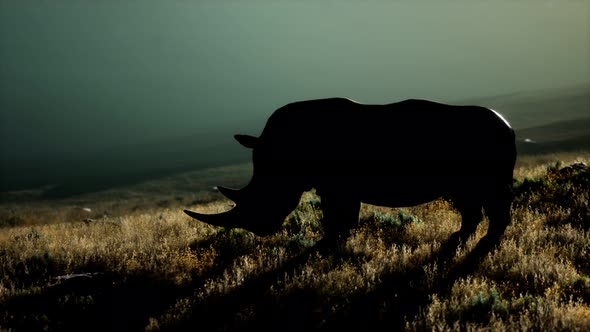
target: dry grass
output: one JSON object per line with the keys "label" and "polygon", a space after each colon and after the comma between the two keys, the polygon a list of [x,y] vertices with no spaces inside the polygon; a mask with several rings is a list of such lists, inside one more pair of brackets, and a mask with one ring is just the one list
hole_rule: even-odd
{"label": "dry grass", "polygon": [[[522,330],[590,331],[590,227],[587,185],[552,175],[555,162],[589,161],[588,154],[566,154],[519,160],[516,172],[517,197],[513,211],[513,221],[500,245],[471,270],[453,270],[468,256],[487,229],[485,220],[473,238],[457,250],[454,260],[444,263],[436,259],[442,244],[460,225],[460,217],[443,199],[412,208],[394,209],[363,205],[360,223],[340,250],[315,250],[313,246],[322,237],[320,201],[314,193],[305,193],[299,207],[288,217],[283,232],[261,239],[241,230],[219,230],[190,219],[177,207],[154,208],[149,211],[129,211],[99,216],[92,223],[72,222],[33,223],[0,229],[0,330],[61,330],[65,329],[116,330],[239,330],[265,328],[280,330],[338,329],[367,330],[379,329],[489,331]],[[228,201],[214,200],[207,203],[194,202],[192,208],[211,213],[228,209]],[[23,203],[17,207],[25,212],[28,206]]]}

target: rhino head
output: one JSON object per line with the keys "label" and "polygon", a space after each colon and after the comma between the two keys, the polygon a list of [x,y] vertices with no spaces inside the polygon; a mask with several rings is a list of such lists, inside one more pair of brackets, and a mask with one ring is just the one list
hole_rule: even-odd
{"label": "rhino head", "polygon": [[241,228],[262,236],[274,234],[280,229],[284,220],[298,205],[302,191],[294,190],[294,186],[289,186],[284,177],[272,172],[268,173],[262,172],[257,167],[256,148],[260,138],[244,135],[234,135],[235,139],[242,145],[253,150],[254,158],[254,174],[249,184],[241,189],[234,189],[218,186],[218,191],[237,204],[231,210],[217,214],[204,214],[188,210],[183,210],[187,215],[198,220],[214,226],[229,228]]}

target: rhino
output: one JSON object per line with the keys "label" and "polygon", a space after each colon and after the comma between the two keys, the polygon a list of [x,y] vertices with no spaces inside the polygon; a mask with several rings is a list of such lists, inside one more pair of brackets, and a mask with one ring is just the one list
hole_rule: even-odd
{"label": "rhino", "polygon": [[510,222],[511,214],[513,171],[516,158],[515,134],[508,122],[498,113],[491,109],[479,106],[461,106],[414,99],[383,105],[358,103],[345,97],[294,102],[279,108],[269,118],[260,136],[234,135],[235,139],[245,147],[252,149],[253,174],[249,183],[242,189],[234,189],[218,186],[220,192],[236,203],[230,211],[217,214],[204,214],[186,210],[186,214],[210,225],[245,229],[263,237],[279,231],[285,218],[297,207],[302,193],[314,188],[321,199],[323,238],[329,240],[341,239],[352,228],[358,224],[361,203],[391,207],[404,207],[417,205],[443,197],[450,200],[461,216],[461,228],[450,237],[464,240],[475,231],[485,212],[489,220],[488,237],[501,237]]}

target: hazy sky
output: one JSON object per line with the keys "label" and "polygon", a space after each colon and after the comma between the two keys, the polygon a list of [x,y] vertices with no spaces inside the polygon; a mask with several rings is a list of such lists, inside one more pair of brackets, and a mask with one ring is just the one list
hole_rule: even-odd
{"label": "hazy sky", "polygon": [[415,97],[447,101],[465,98],[572,85],[590,81],[590,1],[499,0],[495,1],[409,1],[340,0],[206,1],[202,0],[164,1],[0,0],[0,147],[3,158],[44,153],[48,154],[177,136],[206,131],[261,129],[267,116],[278,107],[295,100],[337,96],[345,96],[366,103],[384,103]]}

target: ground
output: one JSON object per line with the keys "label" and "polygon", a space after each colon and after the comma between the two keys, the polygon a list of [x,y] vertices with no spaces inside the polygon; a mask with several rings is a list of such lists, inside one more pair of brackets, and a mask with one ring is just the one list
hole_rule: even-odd
{"label": "ground", "polygon": [[247,330],[266,328],[285,330],[381,330],[590,330],[590,213],[588,208],[590,176],[587,170],[563,170],[565,166],[578,162],[589,163],[590,155],[584,151],[558,154],[520,158],[515,172],[515,201],[512,208],[513,219],[499,247],[470,265],[472,250],[486,231],[485,219],[474,236],[449,257],[442,257],[445,240],[460,227],[460,216],[445,199],[418,206],[395,209],[363,205],[359,224],[341,248],[325,249],[313,245],[322,238],[320,199],[313,191],[305,193],[298,208],[288,217],[281,232],[264,239],[242,230],[228,230],[211,227],[188,217],[181,210],[187,208],[211,213],[228,209],[231,203],[214,191],[214,184],[242,184],[250,170],[250,164],[189,173],[150,183],[57,201],[45,201],[34,191],[5,194],[0,209],[0,330]]}

